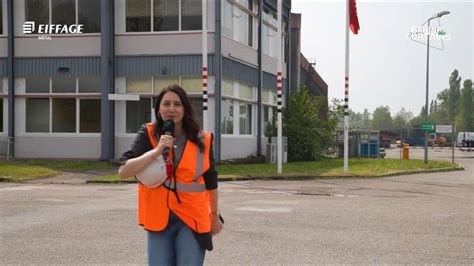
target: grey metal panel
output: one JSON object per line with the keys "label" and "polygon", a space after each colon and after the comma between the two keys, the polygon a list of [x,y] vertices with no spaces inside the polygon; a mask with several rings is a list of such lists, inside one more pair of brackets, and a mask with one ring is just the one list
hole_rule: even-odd
{"label": "grey metal panel", "polygon": [[78,135],[74,136],[32,136],[16,136],[15,151],[15,156],[18,158],[59,158],[63,159],[67,158],[72,159],[100,159],[100,135],[88,136],[82,136]]}
{"label": "grey metal panel", "polygon": [[235,80],[242,81],[246,83],[254,86],[258,86],[258,69],[252,67],[230,59],[223,57],[222,62],[222,70],[223,76]]}
{"label": "grey metal panel", "polygon": [[277,80],[275,75],[265,72],[263,72],[263,87],[266,88],[275,88],[276,90],[276,82]]}
{"label": "grey metal panel", "polygon": [[7,75],[7,58],[0,58],[0,77],[6,77]]}
{"label": "grey metal panel", "polygon": [[[116,57],[116,76],[135,76],[164,75],[202,75],[202,55],[165,55],[161,56],[124,56]],[[208,74],[213,75],[213,65],[214,55],[208,55]]]}
{"label": "grey metal panel", "polygon": [[[276,85],[277,79],[276,75],[271,74],[263,71],[263,88],[264,88],[276,89],[277,83]],[[283,90],[285,90],[287,82],[287,79],[283,79],[282,82],[282,86]]]}
{"label": "grey metal panel", "polygon": [[65,74],[58,74],[58,67],[65,67],[69,68],[69,74],[73,76],[100,76],[100,57],[62,57],[60,58],[15,58],[15,72],[17,77],[38,76],[60,76]]}
{"label": "grey metal panel", "polygon": [[301,77],[301,85],[305,85],[309,90],[312,95],[325,96],[326,96],[325,94],[317,84],[311,80],[307,74],[304,70],[305,69],[301,69],[300,73]]}

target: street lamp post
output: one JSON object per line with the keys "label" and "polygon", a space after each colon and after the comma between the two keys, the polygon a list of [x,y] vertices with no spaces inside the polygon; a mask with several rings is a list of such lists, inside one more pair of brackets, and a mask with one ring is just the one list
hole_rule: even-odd
{"label": "street lamp post", "polygon": [[[429,84],[429,51],[430,45],[429,47],[430,39],[430,21],[433,19],[438,18],[451,13],[448,11],[443,11],[434,15],[430,18],[427,20],[428,24],[427,41],[427,55],[426,76],[426,89],[425,110],[425,123],[428,123],[428,106]],[[428,135],[429,135],[428,131],[425,131],[425,141],[424,158],[424,162],[428,164]]]}

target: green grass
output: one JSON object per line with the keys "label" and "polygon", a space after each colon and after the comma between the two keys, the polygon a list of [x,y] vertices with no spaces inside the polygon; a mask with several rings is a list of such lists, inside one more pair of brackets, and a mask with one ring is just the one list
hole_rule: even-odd
{"label": "green grass", "polygon": [[[283,165],[283,176],[292,177],[320,177],[325,178],[346,176],[348,177],[376,177],[382,175],[404,172],[408,172],[435,169],[453,169],[457,167],[456,165],[446,161],[430,161],[426,166],[422,160],[377,159],[350,159],[349,164],[350,174],[346,175],[343,172],[343,159],[327,159],[321,161],[288,163]],[[234,165],[226,164],[220,164],[216,166],[219,173],[219,178],[227,178],[244,177],[253,178],[278,177],[276,164],[238,164]],[[111,175],[94,178],[92,182],[109,182],[113,183],[122,181],[117,175]],[[126,180],[133,181],[133,178]]]}
{"label": "green grass", "polygon": [[57,169],[66,171],[77,172],[102,171],[116,171],[117,167],[110,163],[106,161],[92,161],[70,160],[47,160],[36,159],[32,160],[22,160],[17,162],[24,164],[36,166],[40,166],[48,168]]}
{"label": "green grass", "polygon": [[20,164],[15,162],[7,161],[0,161],[0,181],[13,182],[23,182],[29,180],[50,177],[62,174],[61,172],[43,167],[39,166],[35,166]]}
{"label": "green grass", "polygon": [[[385,174],[389,174],[404,171],[411,171],[444,168],[452,168],[457,166],[447,161],[430,161],[426,166],[422,160],[377,159],[350,159],[349,164],[349,175],[354,176],[363,176],[372,177]],[[302,162],[298,162],[288,163],[283,165],[283,175],[288,176],[315,177],[313,176],[344,176],[343,169],[343,159],[327,159],[322,161]],[[276,171],[277,166],[274,164],[260,164],[230,165],[223,164],[216,167],[221,177],[229,176],[258,177],[269,177],[278,175]]]}

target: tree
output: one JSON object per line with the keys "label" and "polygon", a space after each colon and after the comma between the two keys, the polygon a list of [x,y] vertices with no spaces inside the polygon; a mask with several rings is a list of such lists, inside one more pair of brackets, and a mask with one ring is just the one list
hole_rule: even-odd
{"label": "tree", "polygon": [[362,121],[361,128],[365,128],[366,129],[370,128],[371,122],[371,117],[370,113],[367,108],[365,108],[363,113],[362,114]]}
{"label": "tree", "polygon": [[358,112],[355,112],[350,109],[349,110],[349,124],[350,128],[361,128],[362,126],[362,114]]}
{"label": "tree", "polygon": [[[331,106],[329,111],[325,98],[318,96],[312,96],[306,87],[302,86],[299,90],[293,93],[290,97],[289,104],[289,108],[284,111],[285,122],[283,126],[284,135],[288,137],[288,161],[305,161],[319,159],[323,157],[324,152],[334,144],[334,130],[337,123],[337,118],[341,112],[341,105]],[[326,118],[328,111],[330,115]]]}
{"label": "tree", "polygon": [[451,87],[445,89],[436,96],[440,103],[441,113],[440,117],[445,117],[444,121],[438,121],[440,122],[449,124],[454,122],[457,115],[458,115],[459,109],[460,90],[461,78],[459,75],[457,68],[452,73],[449,79],[449,86]]}
{"label": "tree", "polygon": [[409,122],[413,117],[413,113],[409,111],[406,111],[405,108],[403,108],[394,116],[393,121],[393,127],[399,129],[407,127]]}
{"label": "tree", "polygon": [[[332,114],[332,119],[334,119],[338,122],[336,122],[336,127],[339,128],[344,128],[344,103],[342,99],[333,98],[332,101],[332,103],[330,107],[330,111],[329,115],[331,116]],[[351,110],[348,111],[351,112]]]}
{"label": "tree", "polygon": [[461,92],[460,107],[460,111],[457,119],[456,120],[456,125],[457,131],[474,131],[474,100],[473,85],[471,79],[466,79],[463,84],[463,88]]}
{"label": "tree", "polygon": [[390,110],[388,106],[379,106],[374,110],[373,115],[372,123],[371,124],[371,128],[379,130],[385,130],[390,129],[393,127],[391,114],[390,115]]}

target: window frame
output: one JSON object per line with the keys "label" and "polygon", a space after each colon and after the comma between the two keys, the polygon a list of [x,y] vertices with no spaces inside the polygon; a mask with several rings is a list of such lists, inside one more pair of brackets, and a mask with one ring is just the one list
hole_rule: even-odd
{"label": "window frame", "polygon": [[[229,100],[233,102],[233,111],[234,109],[233,118],[233,134],[226,134],[222,133],[223,136],[228,136],[251,137],[255,136],[255,132],[256,128],[255,124],[256,122],[256,110],[257,106],[256,91],[256,86],[251,85],[243,82],[227,78],[223,78],[222,83],[228,82],[233,84],[233,90],[234,94],[233,96],[227,95],[222,94],[222,100]],[[250,105],[250,111],[251,115],[250,119],[251,121],[250,130],[250,134],[240,134],[240,104],[246,104]],[[249,87],[252,89],[252,99],[249,99],[240,97],[240,85],[242,84]]]}
{"label": "window frame", "polygon": [[[75,21],[75,25],[79,25],[79,1],[81,0],[74,0],[74,7]],[[49,24],[53,24],[52,0],[48,0],[48,6],[49,4],[48,11],[48,17],[49,15],[48,22]],[[95,36],[100,35],[102,31],[101,24],[99,21],[100,32],[85,32],[80,34],[82,36]],[[59,36],[65,36],[63,37],[70,36],[74,36],[79,34],[58,34],[51,33],[46,35]],[[27,2],[25,1],[24,17],[25,21],[31,21],[27,19],[26,9],[27,11]],[[43,34],[34,33],[30,34],[27,35],[37,36]],[[100,4],[99,2],[99,6],[100,8]]]}
{"label": "window frame", "polygon": [[[246,7],[236,0],[223,0],[226,2],[222,6],[222,16],[226,15],[225,14],[225,5],[228,4],[231,6],[231,19],[230,17],[231,25],[232,37],[226,32],[222,29],[222,35],[227,37],[249,47],[249,48],[256,49],[258,48],[257,36],[258,32],[257,24],[258,15],[258,11],[253,11],[258,9],[258,6],[256,5],[256,1],[252,1],[252,10]],[[239,31],[241,24],[239,22],[240,16],[235,15],[235,9],[238,9],[239,12],[243,12],[247,14],[252,20],[248,19],[246,30],[245,32],[248,38],[247,42],[242,41]],[[248,24],[250,20],[252,24],[251,26],[252,30],[251,37],[248,31],[250,27]],[[224,20],[227,18],[223,17],[220,19]],[[224,23],[221,24],[224,25]]]}
{"label": "window frame", "polygon": [[[16,93],[15,97],[25,99],[25,117],[24,121],[25,125],[25,134],[38,134],[57,135],[76,135],[80,134],[82,136],[88,135],[92,135],[96,136],[102,132],[80,132],[80,103],[82,99],[88,99],[101,100],[101,93],[83,93],[79,92],[79,80],[82,76],[76,76],[75,86],[75,92],[67,93],[52,93],[52,81],[53,77],[48,77],[49,85],[49,93],[27,93],[25,88],[25,93]],[[49,124],[49,130],[46,132],[27,132],[26,111],[26,99],[49,99],[49,114],[48,118]],[[75,99],[75,106],[76,104],[75,113],[75,132],[53,132],[53,105],[53,99],[71,99]],[[25,86],[27,77],[23,77],[25,80]]]}
{"label": "window frame", "polygon": [[[177,85],[182,86],[183,83],[183,79],[190,78],[202,79],[202,77],[195,75],[175,75],[177,76],[169,75],[152,75],[148,76],[125,76],[125,94],[139,95],[140,99],[145,98],[152,98],[151,105],[151,120],[154,121],[154,102],[156,98],[159,94],[162,88],[155,88],[155,80],[161,77],[165,79],[177,79],[178,83]],[[147,79],[151,78],[151,88],[150,92],[146,92],[136,93],[127,92],[127,80],[130,78],[135,78],[138,77],[143,77],[143,79]],[[187,94],[189,98],[198,98],[202,101],[202,91],[198,92],[191,92],[185,89]],[[131,133],[127,133],[127,126],[125,123],[125,135],[135,135],[137,132]],[[125,104],[125,111],[127,114],[127,108]],[[197,117],[200,118],[199,114],[197,114]],[[199,122],[202,123],[202,121]]]}
{"label": "window frame", "polygon": [[[178,0],[178,30],[168,31],[156,31],[154,28],[154,0],[149,0],[150,2],[150,30],[148,31],[127,31],[127,2],[130,0],[125,0],[125,18],[124,22],[125,24],[124,31],[123,33],[127,35],[144,34],[164,34],[183,33],[181,32],[190,33],[196,33],[201,32],[203,31],[202,26],[203,26],[201,23],[201,29],[199,30],[182,30],[182,0]],[[202,20],[202,9],[201,11],[201,22]],[[208,24],[208,28],[209,30],[209,26]]]}

